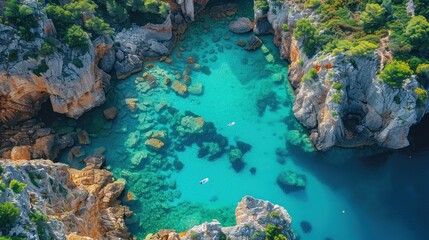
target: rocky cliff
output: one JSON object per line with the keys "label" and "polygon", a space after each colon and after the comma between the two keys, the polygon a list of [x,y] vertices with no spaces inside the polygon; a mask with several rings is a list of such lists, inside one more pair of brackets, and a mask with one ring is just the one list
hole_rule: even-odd
{"label": "rocky cliff", "polygon": [[149,235],[145,238],[152,240],[165,239],[169,240],[190,239],[211,240],[212,239],[233,239],[231,240],[248,239],[262,240],[265,239],[287,239],[292,240],[296,238],[291,228],[292,219],[286,210],[282,207],[260,199],[256,199],[250,196],[246,196],[239,202],[235,211],[236,221],[236,225],[229,227],[223,227],[216,219],[211,222],[206,222],[200,225],[192,227],[192,228],[182,233],[177,233],[172,230],[160,230],[158,233]]}
{"label": "rocky cliff", "polygon": [[[112,174],[106,170],[99,169],[104,159],[100,156],[93,156],[86,159],[87,166],[81,170],[71,169],[66,164],[54,163],[48,160],[34,160],[30,161],[20,160],[15,161],[5,160],[0,161],[1,170],[0,174],[2,182],[8,185],[13,179],[28,184],[20,193],[8,188],[0,192],[0,203],[9,202],[19,209],[19,218],[11,225],[8,235],[22,237],[29,239],[128,239],[130,235],[124,221],[124,217],[129,216],[133,213],[126,207],[120,205],[118,198],[124,188],[124,183],[120,181],[114,181]],[[34,221],[35,214],[47,217],[45,221]]]}
{"label": "rocky cliff", "polygon": [[[295,90],[296,97],[293,108],[294,115],[303,125],[311,131],[311,140],[318,150],[326,150],[333,146],[354,147],[365,145],[377,144],[384,147],[396,149],[410,145],[407,138],[410,127],[419,121],[428,110],[428,99],[420,103],[414,89],[421,87],[414,77],[407,79],[403,87],[398,89],[394,89],[380,80],[377,74],[383,69],[386,62],[390,61],[392,55],[388,50],[389,36],[383,38],[378,49],[373,53],[363,57],[351,56],[344,53],[337,54],[320,52],[309,59],[303,50],[303,43],[292,36],[297,21],[302,18],[308,18],[316,24],[320,16],[305,8],[300,4],[292,2],[278,3],[274,1],[269,1],[269,10],[266,14],[259,10],[255,10],[255,33],[275,32],[275,42],[279,47],[283,58],[290,60],[289,75],[289,80]],[[304,80],[303,76],[311,70],[315,69],[317,73],[317,78]],[[282,29],[283,23],[288,25],[287,30]],[[270,27],[266,27],[266,22],[270,22]]]}
{"label": "rocky cliff", "polygon": [[111,43],[105,43],[103,38],[90,43],[87,51],[74,50],[54,39],[57,51],[48,56],[42,55],[39,50],[47,37],[56,35],[56,30],[50,19],[40,10],[40,6],[34,1],[29,1],[25,3],[32,8],[40,19],[36,28],[32,29],[37,37],[29,42],[18,35],[15,28],[1,24],[0,25],[0,123],[7,124],[13,124],[22,120],[28,119],[36,114],[40,110],[41,104],[49,98],[52,104],[54,111],[65,114],[70,117],[77,118],[89,109],[102,104],[105,100],[105,90],[102,85],[107,86],[111,77],[98,68],[98,62],[103,56],[107,49],[111,47]]}

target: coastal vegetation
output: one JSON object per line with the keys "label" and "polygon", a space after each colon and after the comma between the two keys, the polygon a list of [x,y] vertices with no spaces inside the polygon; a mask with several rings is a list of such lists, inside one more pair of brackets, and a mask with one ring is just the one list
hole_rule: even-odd
{"label": "coastal vegetation", "polygon": [[376,0],[372,1],[366,0],[362,1],[352,0],[348,1],[330,0],[306,0],[303,4],[306,8],[311,8],[317,15],[319,19],[315,22],[308,18],[299,20],[294,31],[295,38],[302,40],[304,53],[310,58],[318,51],[335,55],[343,53],[350,57],[364,58],[375,52],[383,38],[389,38],[388,48],[393,54],[394,61],[386,65],[385,69],[380,74],[380,79],[393,88],[401,88],[405,80],[415,73],[421,83],[428,80],[429,44],[426,40],[429,36],[429,24],[427,20],[429,13],[424,1],[416,1],[414,14],[411,9],[407,9],[405,0]]}

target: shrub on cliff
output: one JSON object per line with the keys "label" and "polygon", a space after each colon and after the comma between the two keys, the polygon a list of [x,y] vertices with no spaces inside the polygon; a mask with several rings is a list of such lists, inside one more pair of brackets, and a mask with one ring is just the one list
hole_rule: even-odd
{"label": "shrub on cliff", "polygon": [[73,48],[77,48],[83,50],[81,51],[86,51],[88,50],[89,38],[88,34],[79,26],[77,25],[73,25],[68,29],[64,38],[64,39],[69,46]]}
{"label": "shrub on cliff", "polygon": [[264,230],[265,230],[265,235],[266,233],[265,240],[287,240],[286,236],[283,235],[281,227],[276,226],[271,224],[268,224]]}
{"label": "shrub on cliff", "polygon": [[4,14],[10,22],[16,26],[21,37],[22,37],[26,40],[30,40],[34,37],[32,32],[29,30],[32,28],[37,27],[37,22],[38,18],[34,14],[34,9],[26,5],[20,5],[18,0],[8,0],[4,9]]}
{"label": "shrub on cliff", "polygon": [[3,202],[5,203],[0,203],[0,230],[6,230],[18,219],[19,215],[19,209],[9,202]]}
{"label": "shrub on cliff", "polygon": [[72,25],[74,20],[71,12],[65,9],[58,5],[52,4],[50,4],[50,5],[43,9],[43,10],[47,15],[53,22],[57,31],[60,36],[64,36],[68,28]]}
{"label": "shrub on cliff", "polygon": [[370,3],[365,6],[365,10],[361,15],[362,24],[365,29],[369,29],[380,26],[384,22],[385,14],[386,12],[384,8],[378,4],[375,3],[373,4]]}
{"label": "shrub on cliff", "polygon": [[116,22],[120,24],[126,24],[128,23],[128,19],[129,17],[128,12],[125,6],[123,6],[120,4],[115,0],[107,0],[106,3],[106,8],[109,14],[113,19]]}
{"label": "shrub on cliff", "polygon": [[303,49],[305,53],[308,57],[312,57],[315,53],[316,49],[316,36],[315,38],[316,31],[316,27],[307,19],[301,19],[297,21],[295,30],[294,31],[294,35],[297,39],[302,40],[303,44]]}
{"label": "shrub on cliff", "polygon": [[267,12],[269,10],[269,6],[267,0],[256,0],[255,3],[255,8],[260,10],[264,12]]}
{"label": "shrub on cliff", "polygon": [[427,79],[425,80],[429,79],[429,64],[425,63],[426,64],[421,64],[417,67],[416,72],[417,75],[422,78]]}
{"label": "shrub on cliff", "polygon": [[415,16],[411,18],[411,19],[408,23],[405,33],[416,50],[422,51],[424,51],[420,53],[425,55],[428,54],[428,51],[429,45],[427,41],[429,37],[429,23],[424,16]]}
{"label": "shrub on cliff", "polygon": [[414,89],[414,93],[417,95],[418,99],[420,102],[424,102],[428,97],[428,95],[427,91],[423,89],[418,87],[419,88]]}
{"label": "shrub on cliff", "polygon": [[375,50],[378,46],[375,44],[368,41],[360,40],[356,41],[346,40],[336,40],[326,45],[325,50],[327,52],[332,52],[334,56],[343,53],[347,54],[349,56],[353,57],[362,58],[368,55],[369,54],[374,53]]}
{"label": "shrub on cliff", "polygon": [[11,180],[9,184],[9,188],[15,192],[16,193],[21,193],[27,185],[27,184],[21,182],[17,180],[13,179],[14,180]]}
{"label": "shrub on cliff", "polygon": [[97,35],[106,34],[113,34],[113,30],[111,29],[109,24],[105,23],[104,20],[98,17],[95,17],[91,18],[85,22],[85,27],[91,32]]}
{"label": "shrub on cliff", "polygon": [[379,75],[382,81],[389,85],[393,88],[401,88],[405,80],[410,77],[413,73],[413,72],[408,64],[402,61],[396,61],[396,60],[387,64],[383,70]]}
{"label": "shrub on cliff", "polygon": [[37,228],[37,233],[38,231],[39,238],[44,239],[41,237],[45,235],[45,227],[48,220],[48,217],[42,214],[32,212],[32,213],[29,214],[30,221],[36,224]]}

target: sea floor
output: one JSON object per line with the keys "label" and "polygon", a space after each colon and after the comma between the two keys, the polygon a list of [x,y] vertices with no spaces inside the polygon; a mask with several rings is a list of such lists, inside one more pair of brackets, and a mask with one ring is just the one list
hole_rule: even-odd
{"label": "sea floor", "polygon": [[[53,124],[61,133],[78,127],[89,133],[91,143],[82,147],[87,156],[104,146],[108,169],[114,173],[115,177],[124,179],[128,185],[122,201],[136,214],[127,222],[134,236],[142,237],[163,228],[182,230],[216,218],[225,226],[235,224],[234,208],[243,196],[248,195],[267,200],[285,207],[293,218],[293,229],[304,239],[335,239],[339,240],[382,239],[424,239],[425,229],[421,221],[427,220],[429,195],[423,184],[428,182],[428,171],[416,164],[427,165],[428,153],[410,159],[407,152],[387,153],[383,150],[370,148],[354,150],[334,149],[326,153],[312,152],[306,141],[306,132],[295,120],[291,110],[294,97],[287,80],[287,62],[281,61],[276,47],[272,42],[272,36],[262,36],[265,49],[249,52],[235,44],[240,39],[246,41],[251,34],[236,35],[228,31],[229,19],[214,20],[204,14],[193,23],[170,57],[171,61],[155,62],[145,62],[145,70],[124,80],[114,80],[105,105],[86,114],[76,122],[72,120],[56,119]],[[211,129],[228,140],[228,148],[240,141],[251,145],[251,150],[243,155],[245,165],[240,169],[233,168],[227,151],[217,159],[199,158],[200,138],[183,140],[177,130],[176,117],[200,115],[206,123],[212,123]],[[285,194],[275,181],[280,171],[291,170],[306,176],[306,189]],[[202,84],[205,92],[200,96],[192,95],[181,97],[164,84],[165,77],[183,82],[188,74],[193,85]],[[144,147],[150,131],[166,133],[164,151],[158,153]],[[117,118],[112,121],[105,120],[103,110],[115,105],[119,110]],[[68,150],[63,154],[62,161],[76,167],[82,167],[81,158],[70,159]],[[150,87],[141,84],[147,73],[158,83]],[[300,226],[300,221],[308,221],[312,226],[311,232],[304,233]],[[298,147],[287,143],[291,141],[299,137]],[[248,15],[249,11],[240,9],[239,15]],[[210,181],[203,185],[198,183],[206,177]]]}

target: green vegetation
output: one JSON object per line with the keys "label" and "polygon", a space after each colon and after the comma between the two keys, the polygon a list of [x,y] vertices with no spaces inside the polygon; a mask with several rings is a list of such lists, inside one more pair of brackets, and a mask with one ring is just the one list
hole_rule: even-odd
{"label": "green vegetation", "polygon": [[47,38],[40,48],[39,53],[43,56],[49,56],[55,53],[56,49],[54,42],[56,40],[49,38]]}
{"label": "green vegetation", "polygon": [[325,48],[325,51],[332,52],[334,56],[340,54],[340,53],[344,53],[349,56],[353,57],[362,58],[368,55],[369,54],[374,53],[375,49],[378,47],[376,44],[363,40],[358,41],[344,40],[335,40],[327,45]]}
{"label": "green vegetation", "polygon": [[286,236],[283,235],[281,227],[278,227],[274,225],[270,224],[268,224],[264,230],[265,230],[265,235],[266,233],[265,240],[287,240]]}
{"label": "green vegetation", "polygon": [[82,68],[83,66],[83,64],[81,60],[79,59],[75,59],[71,62],[78,68]]}
{"label": "green vegetation", "polygon": [[14,180],[11,180],[9,184],[9,188],[15,192],[16,193],[21,193],[27,185],[27,184],[21,182],[17,180],[13,179]]}
{"label": "green vegetation", "polygon": [[414,93],[416,93],[418,97],[418,99],[420,102],[424,102],[428,97],[428,95],[427,91],[421,88],[416,88],[415,90],[414,88]]}
{"label": "green vegetation", "polygon": [[2,192],[6,190],[7,188],[6,183],[5,185],[1,179],[0,180],[0,191],[2,191]]}
{"label": "green vegetation", "polygon": [[255,7],[256,9],[260,9],[261,11],[266,12],[269,10],[269,6],[267,0],[256,0],[255,3]]}
{"label": "green vegetation", "polygon": [[112,35],[113,34],[113,30],[111,29],[109,24],[105,23],[103,19],[96,17],[90,19],[85,22],[85,27],[92,33],[99,35],[104,34],[108,34]]}
{"label": "green vegetation", "polygon": [[19,33],[21,37],[28,41],[33,39],[33,35],[30,30],[31,29],[37,26],[37,22],[38,18],[34,14],[34,10],[27,5],[20,5],[18,0],[7,0],[4,10],[4,14],[10,23],[17,27]]}
{"label": "green vegetation", "polygon": [[88,50],[89,38],[88,34],[79,26],[77,25],[73,25],[68,29],[64,38],[65,42],[71,47],[73,48],[77,48],[83,51],[87,51]]}
{"label": "green vegetation", "polygon": [[36,69],[33,70],[33,73],[38,76],[40,77],[42,73],[45,73],[49,68],[47,64],[45,59],[44,59],[40,62],[42,63],[38,65]]}
{"label": "green vegetation", "polygon": [[4,236],[0,236],[0,240],[25,240],[25,238],[15,237]]}
{"label": "green vegetation", "polygon": [[288,24],[284,24],[282,25],[282,29],[285,33],[286,32],[289,30]]}
{"label": "green vegetation", "polygon": [[413,49],[417,50],[422,52],[422,55],[427,55],[429,50],[429,44],[427,40],[429,37],[429,24],[424,16],[415,16],[410,19],[406,28],[405,34],[408,38],[413,46]]}
{"label": "green vegetation", "polygon": [[312,68],[302,77],[302,81],[305,82],[311,80],[317,79],[318,75],[317,71],[313,68]]}
{"label": "green vegetation", "polygon": [[379,26],[384,23],[385,13],[386,12],[384,8],[378,4],[374,3],[368,3],[365,7],[365,11],[363,11],[360,17],[361,17],[362,23],[364,28],[367,29],[371,29]]}
{"label": "green vegetation", "polygon": [[29,215],[30,221],[36,224],[39,237],[39,238],[43,239],[41,238],[45,237],[45,227],[48,220],[48,217],[42,214],[36,213],[30,213]]}
{"label": "green vegetation", "polygon": [[340,91],[342,89],[343,85],[341,82],[335,82],[332,87],[334,89],[338,91]]}
{"label": "green vegetation", "polygon": [[3,202],[5,203],[0,203],[0,230],[5,230],[9,229],[12,224],[18,219],[19,215],[19,209],[9,202]]}
{"label": "green vegetation", "polygon": [[333,103],[340,104],[341,102],[341,97],[339,92],[335,92],[337,93],[332,94],[332,100],[335,102]]}
{"label": "green vegetation", "polygon": [[422,64],[417,67],[416,72],[416,73],[419,77],[424,79],[427,80],[429,79],[429,64],[425,63],[426,64]]}
{"label": "green vegetation", "polygon": [[405,80],[410,77],[413,73],[413,72],[408,64],[402,61],[394,61],[392,62],[387,64],[383,70],[380,74],[380,77],[382,81],[383,81],[389,85],[393,88],[401,88]]}
{"label": "green vegetation", "polygon": [[316,50],[316,37],[315,35],[317,30],[314,24],[313,24],[307,19],[301,19],[297,21],[295,30],[294,31],[294,36],[298,39],[302,40],[305,54],[309,57],[311,57],[315,54]]}

